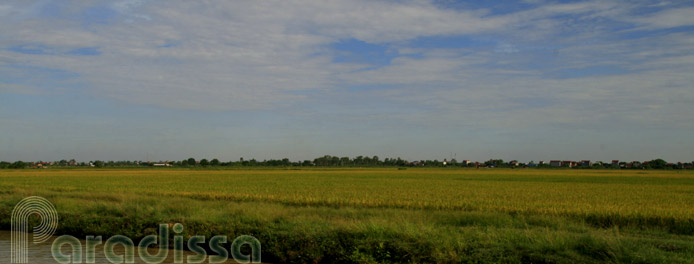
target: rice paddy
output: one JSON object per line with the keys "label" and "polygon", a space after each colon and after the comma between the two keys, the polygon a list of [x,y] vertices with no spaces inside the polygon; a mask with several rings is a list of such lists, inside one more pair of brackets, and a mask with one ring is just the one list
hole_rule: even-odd
{"label": "rice paddy", "polygon": [[0,212],[2,229],[9,229],[9,215],[14,205],[25,196],[36,195],[49,199],[56,207],[61,218],[58,232],[75,235],[123,235],[140,238],[151,233],[159,223],[184,223],[188,235],[253,235],[263,243],[263,260],[271,262],[345,262],[360,263],[383,262],[434,262],[573,263],[609,262],[652,263],[694,263],[694,173],[690,171],[487,169],[450,169],[446,168],[397,170],[393,168],[207,170],[167,169],[125,169],[0,170]]}

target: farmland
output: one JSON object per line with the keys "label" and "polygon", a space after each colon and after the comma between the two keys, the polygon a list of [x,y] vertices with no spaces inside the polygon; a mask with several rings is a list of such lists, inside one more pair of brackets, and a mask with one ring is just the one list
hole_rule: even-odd
{"label": "farmland", "polygon": [[139,238],[152,233],[159,223],[184,223],[186,235],[254,235],[263,244],[263,260],[271,262],[488,262],[583,263],[600,262],[685,263],[694,261],[694,173],[690,171],[550,170],[522,169],[458,169],[436,168],[398,170],[394,168],[302,169],[203,170],[162,168],[158,169],[111,169],[0,170],[0,226],[9,230],[9,216],[14,205],[25,196],[36,195],[45,197],[55,205],[60,216],[58,233],[77,235],[122,235]]}

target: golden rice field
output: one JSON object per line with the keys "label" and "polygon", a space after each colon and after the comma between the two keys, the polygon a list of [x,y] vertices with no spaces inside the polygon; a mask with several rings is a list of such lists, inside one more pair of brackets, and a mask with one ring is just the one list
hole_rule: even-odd
{"label": "golden rice field", "polygon": [[9,229],[8,217],[14,204],[28,195],[41,195],[55,204],[61,217],[59,232],[76,234],[121,234],[142,237],[160,222],[183,222],[189,234],[248,233],[258,237],[263,245],[264,260],[274,262],[457,262],[552,263],[595,262],[694,263],[694,173],[690,171],[670,171],[513,169],[436,169],[410,168],[404,171],[391,168],[357,169],[309,169],[197,170],[165,169],[123,169],[0,170],[0,213],[3,229]]}

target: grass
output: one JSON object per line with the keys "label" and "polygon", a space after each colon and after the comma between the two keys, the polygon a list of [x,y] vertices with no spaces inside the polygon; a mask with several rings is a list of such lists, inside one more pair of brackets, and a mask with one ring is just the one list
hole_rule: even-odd
{"label": "grass", "polygon": [[319,169],[297,170],[271,169],[236,170],[168,169],[12,170],[0,170],[0,228],[9,229],[9,215],[15,203],[29,195],[43,196],[56,205],[61,218],[58,232],[80,236],[121,234],[135,238],[154,233],[159,223],[182,222],[185,226],[185,234],[210,236],[251,234],[263,244],[263,260],[269,262],[343,262],[360,263],[383,262],[415,262],[588,263],[601,262],[624,263],[694,263],[694,173],[687,171],[452,169]]}

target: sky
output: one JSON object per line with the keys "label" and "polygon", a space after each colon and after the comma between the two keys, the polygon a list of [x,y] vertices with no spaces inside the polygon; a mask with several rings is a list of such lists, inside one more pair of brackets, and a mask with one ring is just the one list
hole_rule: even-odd
{"label": "sky", "polygon": [[688,1],[381,1],[377,0],[323,1],[270,0],[266,1],[23,1],[0,1],[0,160],[181,160],[189,157],[227,160],[250,159],[311,159],[324,155],[398,157],[409,160],[436,159],[575,160],[644,160],[693,161],[694,155],[694,2]]}

